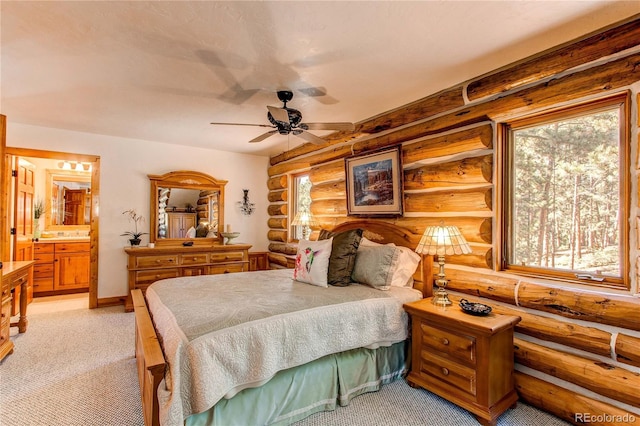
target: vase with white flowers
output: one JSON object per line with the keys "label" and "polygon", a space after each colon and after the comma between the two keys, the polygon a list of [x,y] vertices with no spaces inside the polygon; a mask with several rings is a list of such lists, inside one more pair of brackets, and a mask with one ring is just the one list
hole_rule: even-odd
{"label": "vase with white flowers", "polygon": [[44,203],[40,198],[34,202],[33,210],[34,218],[34,238],[39,239],[41,235],[41,232],[39,224],[39,220],[41,216],[45,214],[45,207]]}
{"label": "vase with white flowers", "polygon": [[130,222],[134,222],[134,231],[129,231],[125,232],[120,236],[130,236],[129,243],[130,241],[131,246],[138,246],[141,241],[140,237],[149,233],[144,232],[140,232],[138,229],[138,225],[144,221],[144,217],[138,214],[134,209],[130,209],[122,212],[123,215],[127,215]]}

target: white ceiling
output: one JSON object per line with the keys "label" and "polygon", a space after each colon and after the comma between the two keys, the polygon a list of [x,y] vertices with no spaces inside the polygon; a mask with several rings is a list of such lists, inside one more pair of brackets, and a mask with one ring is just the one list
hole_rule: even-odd
{"label": "white ceiling", "polygon": [[[12,122],[269,156],[302,143],[301,138],[276,135],[254,145],[246,142],[267,130],[259,127],[211,126],[210,121],[267,124],[266,105],[280,106],[275,90],[292,89],[295,97],[287,106],[301,110],[305,122],[342,121],[358,122],[616,22],[640,12],[640,1],[424,1],[248,2],[244,1],[98,2],[0,2],[1,43],[1,112]],[[299,90],[315,88],[325,96],[308,96]]]}

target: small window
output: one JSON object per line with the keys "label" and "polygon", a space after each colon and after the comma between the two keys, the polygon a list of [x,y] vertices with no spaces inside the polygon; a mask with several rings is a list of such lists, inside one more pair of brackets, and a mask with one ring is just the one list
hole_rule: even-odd
{"label": "small window", "polygon": [[513,272],[543,277],[575,281],[586,284],[628,287],[628,261],[629,173],[627,127],[627,99],[625,95],[508,123],[503,126],[503,183],[502,206],[503,210],[501,268]]}
{"label": "small window", "polygon": [[[293,196],[291,204],[292,208],[290,214],[289,223],[292,223],[297,213],[302,212],[310,212],[311,204],[311,199],[310,192],[312,185],[308,174],[301,174],[292,177],[293,185]],[[303,226],[296,226],[292,225],[290,228],[290,233],[292,239],[299,240],[303,238]]]}

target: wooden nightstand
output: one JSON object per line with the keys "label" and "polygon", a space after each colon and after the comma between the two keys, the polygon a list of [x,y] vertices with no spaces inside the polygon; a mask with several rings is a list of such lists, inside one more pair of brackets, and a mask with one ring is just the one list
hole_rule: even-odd
{"label": "wooden nightstand", "polygon": [[405,309],[412,317],[412,364],[411,371],[407,379],[411,386],[424,388],[454,403],[476,415],[479,422],[485,425],[495,425],[497,419],[504,411],[517,402],[518,397],[514,387],[513,370],[514,366],[513,343],[513,327],[520,321],[520,317],[492,314],[482,317],[466,314],[457,306],[458,300],[453,300],[454,304],[446,308],[433,306],[430,298],[403,305]]}

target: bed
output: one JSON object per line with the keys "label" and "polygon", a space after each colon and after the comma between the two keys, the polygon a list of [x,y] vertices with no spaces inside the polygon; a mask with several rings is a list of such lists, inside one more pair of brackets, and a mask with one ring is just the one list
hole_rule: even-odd
{"label": "bed", "polygon": [[[386,291],[359,284],[342,287],[333,286],[321,287],[300,283],[292,279],[293,270],[287,269],[179,278],[159,281],[150,286],[145,297],[138,289],[132,292],[136,323],[135,348],[145,425],[265,424],[289,424],[318,411],[334,409],[338,405],[347,405],[352,398],[362,393],[377,390],[381,386],[402,376],[407,370],[407,317],[401,307],[403,303],[432,295],[431,259],[422,257],[408,287],[386,287]],[[415,248],[421,236],[389,223],[365,220],[345,222],[331,231],[337,236],[359,228],[376,237],[377,244]],[[213,306],[210,300],[213,293],[218,304]]]}

